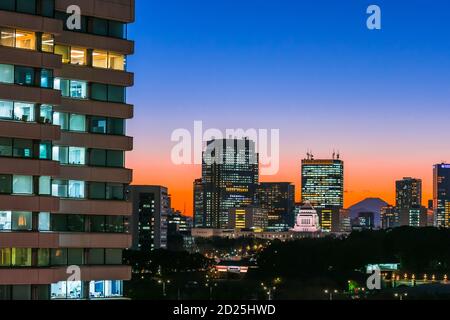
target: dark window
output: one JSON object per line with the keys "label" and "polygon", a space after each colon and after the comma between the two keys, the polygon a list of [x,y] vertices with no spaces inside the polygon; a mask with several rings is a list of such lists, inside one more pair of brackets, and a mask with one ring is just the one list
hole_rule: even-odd
{"label": "dark window", "polygon": [[12,176],[10,175],[0,175],[0,194],[12,194]]}
{"label": "dark window", "polygon": [[91,182],[89,185],[89,198],[91,199],[104,200],[106,197],[106,192],[105,183]]}
{"label": "dark window", "polygon": [[67,222],[66,215],[52,215],[51,218],[51,230],[57,232],[63,232],[67,231]]}
{"label": "dark window", "polygon": [[80,215],[67,215],[67,231],[72,232],[84,232],[85,228],[84,227],[84,216]]}
{"label": "dark window", "polygon": [[109,21],[109,36],[119,38],[125,38],[125,31],[124,33],[125,28],[123,23],[115,21]]}
{"label": "dark window", "polygon": [[84,250],[82,249],[68,249],[68,265],[83,265],[84,263]]}
{"label": "dark window", "polygon": [[89,165],[94,166],[105,166],[106,162],[106,150],[96,149],[92,149],[90,150],[89,161]]}
{"label": "dark window", "polygon": [[124,220],[123,216],[107,216],[106,219],[106,226],[105,231],[111,233],[120,233],[124,232]]}
{"label": "dark window", "polygon": [[97,35],[107,36],[108,34],[108,21],[103,19],[96,18],[92,18],[92,32]]}
{"label": "dark window", "polygon": [[108,88],[108,101],[111,102],[124,103],[125,101],[125,88],[120,86],[109,85]]}
{"label": "dark window", "polygon": [[96,233],[100,233],[105,232],[105,216],[91,216],[90,219],[90,231]]}
{"label": "dark window", "polygon": [[124,163],[124,152],[122,151],[108,150],[107,153],[107,162],[106,166],[110,167],[114,167],[123,168],[125,164]]}
{"label": "dark window", "polygon": [[106,249],[105,252],[105,264],[110,265],[121,265],[122,263],[122,250],[120,249]]}
{"label": "dark window", "polygon": [[123,200],[124,198],[124,186],[121,184],[107,184],[106,187],[106,199],[109,200]]}
{"label": "dark window", "polygon": [[41,0],[41,15],[47,17],[54,17],[55,7],[55,0]]}
{"label": "dark window", "polygon": [[16,11],[15,10],[15,0],[1,0],[0,3],[0,10]]}
{"label": "dark window", "polygon": [[13,156],[15,157],[28,158],[32,158],[33,154],[32,152],[33,148],[33,144],[32,140],[18,139],[14,139],[14,143]]}
{"label": "dark window", "polygon": [[0,138],[0,156],[9,157],[13,156],[12,155],[12,139],[10,138]]}
{"label": "dark window", "polygon": [[107,85],[104,84],[92,83],[91,88],[91,99],[94,100],[107,101],[108,97],[108,92]]}
{"label": "dark window", "polygon": [[34,85],[34,69],[29,67],[25,67],[17,66],[15,68],[15,83],[21,85]]}
{"label": "dark window", "polygon": [[18,12],[32,14],[36,14],[36,1],[32,0],[16,0],[16,8]]}
{"label": "dark window", "polygon": [[67,249],[52,249],[51,254],[51,264],[55,266],[66,265],[67,265]]}
{"label": "dark window", "polygon": [[105,263],[105,254],[104,249],[90,249],[89,252],[89,265],[104,265]]}
{"label": "dark window", "polygon": [[119,135],[123,135],[124,133],[124,122],[126,122],[122,119],[118,119],[110,118],[112,119],[108,119],[108,134]]}

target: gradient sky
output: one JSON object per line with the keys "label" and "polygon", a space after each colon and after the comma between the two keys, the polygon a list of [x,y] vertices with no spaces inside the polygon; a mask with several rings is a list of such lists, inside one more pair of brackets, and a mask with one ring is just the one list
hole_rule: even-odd
{"label": "gradient sky", "polygon": [[[192,181],[201,176],[201,166],[174,166],[169,158],[174,143],[169,140],[174,129],[181,128],[193,130],[193,121],[202,120],[205,128],[243,128],[280,129],[281,151],[281,171],[276,177],[261,177],[261,181],[289,181],[296,184],[299,199],[300,162],[310,148],[317,158],[330,157],[334,149],[339,149],[345,164],[345,201],[346,207],[367,197],[379,197],[393,204],[395,195],[395,180],[409,175],[424,180],[424,201],[432,197],[432,164],[450,160],[450,2],[446,0],[376,0],[307,0],[288,1],[280,0],[136,0],[136,23],[129,27],[129,38],[136,41],[136,54],[128,59],[128,69],[135,73],[135,85],[128,93],[129,102],[135,104],[135,119],[128,122],[128,133],[135,137],[135,150],[128,155],[127,166],[134,169],[134,183],[163,185],[169,188],[175,208],[192,213]],[[380,5],[382,12],[382,31],[371,31],[366,28],[366,9],[371,4]]]}

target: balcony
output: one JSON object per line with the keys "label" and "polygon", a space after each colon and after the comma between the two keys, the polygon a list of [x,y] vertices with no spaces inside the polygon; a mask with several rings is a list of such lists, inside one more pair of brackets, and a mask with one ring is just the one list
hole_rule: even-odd
{"label": "balcony", "polygon": [[72,166],[61,166],[59,178],[66,180],[81,180],[85,181],[106,182],[117,183],[130,184],[132,180],[132,170],[128,169],[120,168],[100,168],[94,167]]}
{"label": "balcony", "polygon": [[133,118],[133,106],[128,104],[105,102],[96,101],[92,100],[81,100],[66,98],[62,98],[62,105],[55,108],[55,111],[89,115],[111,117],[125,119],[129,119]]}
{"label": "balcony", "polygon": [[85,133],[65,132],[61,132],[61,139],[55,142],[58,145],[63,145],[77,147],[82,147],[100,149],[131,151],[133,148],[133,137],[121,136],[108,135],[96,134]]}
{"label": "balcony", "polygon": [[55,77],[58,77],[68,79],[76,79],[91,82],[103,83],[120,86],[129,87],[133,86],[134,82],[134,74],[129,72],[117,70],[98,68],[91,67],[85,66],[81,66],[68,64],[64,64],[60,70],[55,70]]}
{"label": "balcony", "polygon": [[0,248],[44,248],[48,249],[65,248],[96,248],[123,249],[131,247],[131,234],[83,233],[69,233],[47,232],[0,232]]}
{"label": "balcony", "polygon": [[[6,269],[0,269],[0,285],[29,285],[30,283],[38,285],[43,285],[55,283],[62,281],[67,281],[68,276],[67,271],[67,267],[55,267],[53,268],[28,268]],[[107,280],[131,280],[131,267],[123,265],[124,266],[81,266],[81,281],[90,281],[102,279]]]}
{"label": "balcony", "polygon": [[36,103],[53,105],[57,105],[61,104],[61,93],[59,90],[55,90],[36,87],[23,86],[11,84],[0,84],[0,99],[15,101],[31,102]]}
{"label": "balcony", "polygon": [[112,215],[127,216],[131,216],[132,212],[132,203],[124,201],[112,201],[90,200],[81,200],[61,199],[60,204],[59,210],[55,211],[61,214],[69,214],[96,215]]}
{"label": "balcony", "polygon": [[0,19],[2,26],[8,27],[25,29],[25,30],[41,32],[53,34],[57,34],[61,33],[62,29],[62,22],[58,20],[48,18],[40,16],[4,11],[0,11]]}
{"label": "balcony", "polygon": [[7,121],[0,121],[0,137],[9,137],[26,139],[47,140],[53,141],[55,140],[59,140],[61,136],[61,131],[59,126],[27,122]]}
{"label": "balcony", "polygon": [[17,211],[45,212],[57,212],[59,209],[59,198],[52,197],[30,196],[6,195],[0,195],[0,210]]}
{"label": "balcony", "polygon": [[[134,13],[135,3],[134,5],[135,0],[117,0],[113,1],[109,0],[79,0],[76,2],[78,6],[79,5],[84,15],[97,17],[107,19],[116,20],[128,23],[133,22],[135,18]],[[74,3],[72,0],[57,0],[56,3],[56,9],[60,11],[66,11],[67,7]]]}
{"label": "balcony", "polygon": [[9,64],[25,66],[33,67],[37,68],[58,69],[62,67],[61,57],[57,55],[35,51],[0,46],[0,62],[4,64]]}
{"label": "balcony", "polygon": [[60,36],[56,36],[55,39],[56,43],[66,45],[77,46],[85,48],[89,48],[102,50],[125,54],[126,55],[132,55],[134,52],[134,43],[133,41],[109,37],[102,36],[83,33],[70,31],[64,31]]}
{"label": "balcony", "polygon": [[0,163],[1,173],[4,174],[30,175],[33,176],[58,176],[60,172],[60,167],[59,162],[43,160],[32,159],[12,158],[0,158]]}

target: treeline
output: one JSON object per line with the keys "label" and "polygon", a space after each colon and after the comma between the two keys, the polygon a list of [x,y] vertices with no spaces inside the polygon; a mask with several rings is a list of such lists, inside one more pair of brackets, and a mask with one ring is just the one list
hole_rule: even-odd
{"label": "treeline", "polygon": [[348,274],[357,270],[364,272],[364,268],[367,264],[384,263],[400,263],[402,271],[411,272],[446,272],[450,270],[450,230],[446,229],[426,228],[414,228],[404,227],[390,230],[354,232],[346,238],[334,238],[330,237],[319,239],[305,239],[284,243],[275,241],[258,255],[259,275],[266,276],[276,274],[283,277],[303,279],[314,277],[322,277],[327,275]]}
{"label": "treeline", "polygon": [[200,254],[191,254],[187,252],[176,252],[165,250],[157,250],[149,252],[135,251],[128,250],[124,252],[124,263],[132,266],[134,272],[147,272],[155,275],[159,273],[166,275],[171,273],[205,269],[211,264],[211,261]]}

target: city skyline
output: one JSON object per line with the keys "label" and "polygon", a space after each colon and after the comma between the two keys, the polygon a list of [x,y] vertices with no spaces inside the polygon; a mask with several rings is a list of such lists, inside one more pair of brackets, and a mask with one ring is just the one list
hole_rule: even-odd
{"label": "city skyline", "polygon": [[378,0],[383,13],[382,31],[369,31],[365,26],[367,4],[359,1],[334,2],[325,0],[306,3],[283,2],[213,3],[202,1],[188,4],[180,1],[165,3],[137,0],[137,22],[129,28],[129,36],[136,40],[136,54],[128,60],[129,69],[142,71],[136,75],[136,86],[129,91],[128,100],[138,106],[135,119],[129,123],[128,132],[136,138],[135,151],[128,156],[127,165],[134,168],[134,184],[167,185],[174,200],[174,206],[190,215],[192,211],[192,182],[201,175],[201,166],[175,166],[170,162],[171,134],[177,128],[191,129],[195,120],[202,120],[207,128],[251,128],[280,129],[280,172],[277,176],[261,177],[261,182],[293,182],[297,188],[296,200],[300,199],[300,162],[307,150],[312,149],[316,157],[330,157],[334,149],[339,150],[346,164],[345,181],[345,208],[367,197],[378,197],[394,205],[395,200],[395,181],[410,176],[423,179],[423,202],[432,199],[433,165],[450,160],[450,141],[438,138],[445,130],[450,94],[445,85],[450,64],[446,57],[450,45],[445,16],[450,4],[417,0],[411,5]]}

